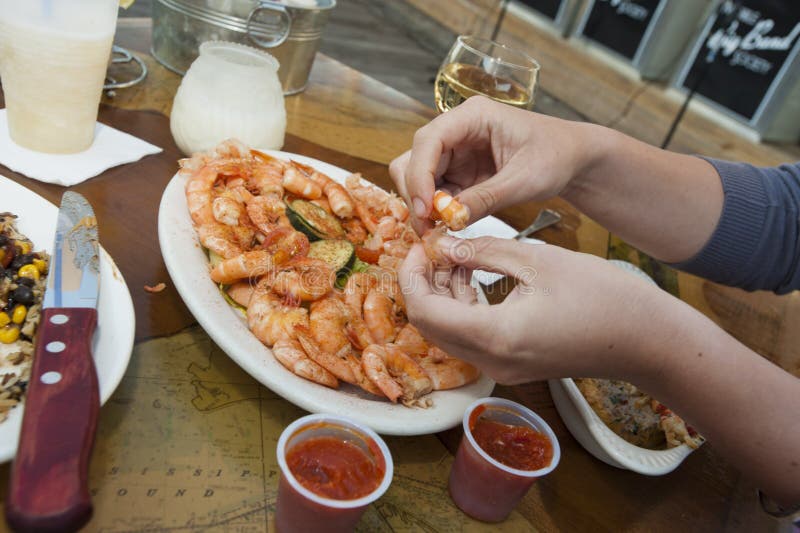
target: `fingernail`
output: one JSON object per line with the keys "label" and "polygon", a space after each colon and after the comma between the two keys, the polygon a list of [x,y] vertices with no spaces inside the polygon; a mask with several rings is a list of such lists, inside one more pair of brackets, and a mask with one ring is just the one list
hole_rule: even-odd
{"label": "fingernail", "polygon": [[412,200],[414,210],[416,218],[425,218],[427,214],[427,210],[424,202],[420,198],[415,197]]}

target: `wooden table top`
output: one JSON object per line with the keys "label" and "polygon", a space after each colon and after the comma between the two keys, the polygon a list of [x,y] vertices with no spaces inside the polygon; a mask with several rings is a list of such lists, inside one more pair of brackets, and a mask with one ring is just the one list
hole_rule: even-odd
{"label": "wooden table top", "polygon": [[[160,352],[184,342],[218,351],[198,327],[171,284],[159,250],[156,226],[159,200],[164,187],[176,171],[180,155],[169,134],[168,113],[179,79],[141,52],[151,72],[144,83],[105,99],[99,119],[163,147],[165,153],[114,169],[72,188],[88,197],[97,212],[102,241],[128,282],[136,310],[136,350],[126,380],[102,411],[91,479],[97,514],[89,529],[106,531],[187,529],[226,524],[220,518],[231,501],[247,500],[232,484],[203,489],[190,504],[169,476],[182,471],[213,475],[197,465],[182,464],[186,455],[173,452],[169,433],[121,433],[126,417],[145,416],[138,406],[161,408],[168,396],[180,393],[166,385],[155,399],[146,392],[155,376],[132,375]],[[529,405],[552,425],[562,446],[562,461],[557,469],[534,485],[504,528],[511,530],[761,530],[775,529],[777,523],[762,513],[755,498],[755,488],[715,452],[713,443],[706,443],[672,474],[653,479],[609,466],[595,459],[574,440],[557,414],[545,382],[497,388],[494,393]],[[288,133],[284,150],[308,155],[363,174],[380,186],[391,188],[386,164],[409,147],[414,131],[434,116],[433,110],[330,58],[318,54],[306,92],[286,98]],[[446,493],[446,469],[462,435],[459,427],[436,436],[389,438],[398,473],[406,483],[395,486],[369,511],[359,528],[365,530],[415,529],[424,526],[431,530],[467,529],[478,530],[490,527],[457,514]],[[755,350],[798,375],[800,371],[800,332],[787,326],[800,315],[800,300],[795,295],[780,298],[764,293],[747,294],[665,269],[656,270],[663,285],[708,315]],[[503,211],[499,217],[518,229],[526,226],[544,204],[564,214],[564,223],[537,235],[545,241],[602,256],[614,255],[641,262],[641,256],[559,199],[545,203],[531,203]],[[261,531],[270,528],[277,478],[272,471],[257,473],[261,498],[249,499],[236,519],[245,520],[242,531]],[[236,395],[250,387],[259,403],[278,401],[285,410],[275,419],[261,413],[261,442],[274,442],[283,426],[302,413],[256,383],[243,382]],[[64,189],[24,178],[0,165],[0,171],[56,203]],[[174,415],[200,419],[217,410],[200,408],[203,394],[191,399],[196,411],[177,404]],[[124,462],[131,445],[151,450],[139,473]],[[147,512],[149,497],[177,491],[173,499],[159,500],[158,518],[136,519]],[[242,372],[222,356],[214,368],[195,368],[195,374]],[[460,518],[449,524],[426,515],[433,504]],[[169,287],[160,294],[149,294],[142,287],[164,281]],[[220,443],[212,440],[201,451],[210,463]],[[143,482],[156,469],[161,477]],[[0,478],[7,479],[7,464],[0,469]],[[197,378],[202,384],[214,382],[211,378]],[[416,483],[418,488],[399,494]]]}

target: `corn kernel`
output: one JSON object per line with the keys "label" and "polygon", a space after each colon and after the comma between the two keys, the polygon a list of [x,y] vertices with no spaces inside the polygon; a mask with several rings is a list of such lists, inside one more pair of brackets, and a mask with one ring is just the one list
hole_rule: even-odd
{"label": "corn kernel", "polygon": [[18,241],[15,241],[16,246],[18,246],[22,255],[30,253],[31,249],[31,244],[26,241],[16,240]]}
{"label": "corn kernel", "polygon": [[28,264],[19,268],[18,273],[19,276],[29,278],[38,281],[39,279],[39,271],[37,267],[33,264]]}
{"label": "corn kernel", "polygon": [[6,253],[6,252],[4,248],[0,248],[0,262],[2,262],[5,257]]}
{"label": "corn kernel", "polygon": [[23,305],[19,305],[14,308],[11,319],[13,323],[17,324],[21,324],[24,322],[27,315],[27,308]]}
{"label": "corn kernel", "polygon": [[4,327],[10,323],[11,319],[8,314],[8,313],[4,312],[0,312],[0,328]]}
{"label": "corn kernel", "polygon": [[42,259],[38,258],[34,259],[32,264],[35,266],[40,273],[45,274],[47,271],[47,263],[46,261]]}
{"label": "corn kernel", "polygon": [[13,325],[9,325],[0,329],[0,343],[9,344],[16,342],[19,337],[20,333],[19,328]]}

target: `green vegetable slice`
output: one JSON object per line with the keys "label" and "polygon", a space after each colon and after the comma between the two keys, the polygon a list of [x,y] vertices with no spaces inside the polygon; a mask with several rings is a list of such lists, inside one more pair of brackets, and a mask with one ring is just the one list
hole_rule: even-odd
{"label": "green vegetable slice", "polygon": [[288,203],[286,213],[293,227],[307,235],[311,241],[323,239],[339,239],[344,237],[345,233],[343,228],[337,219],[320,207],[310,202],[298,199]]}

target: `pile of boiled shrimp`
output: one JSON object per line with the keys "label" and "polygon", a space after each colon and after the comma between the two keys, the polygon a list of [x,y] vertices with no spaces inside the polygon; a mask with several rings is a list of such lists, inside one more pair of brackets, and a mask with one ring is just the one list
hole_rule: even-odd
{"label": "pile of boiled shrimp", "polygon": [[[343,185],[311,167],[272,157],[230,139],[213,149],[180,161],[180,174],[186,181],[185,192],[189,212],[201,245],[220,259],[211,267],[210,276],[235,303],[246,309],[247,326],[285,368],[297,375],[327,387],[338,388],[341,381],[357,386],[375,396],[409,406],[430,407],[430,391],[458,388],[479,378],[479,370],[428,342],[407,319],[396,272],[412,245],[421,240],[408,223],[409,210],[402,199],[363,181],[358,173],[349,176]],[[287,200],[305,199],[338,218],[364,269],[351,273],[344,284],[327,262],[308,256],[309,237],[294,227],[287,216]],[[448,227],[455,230],[463,228],[469,216],[466,208],[444,191],[437,191],[434,200],[435,217],[442,220],[440,234]]]}

